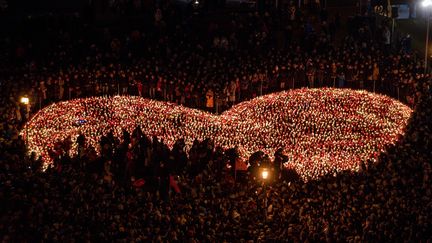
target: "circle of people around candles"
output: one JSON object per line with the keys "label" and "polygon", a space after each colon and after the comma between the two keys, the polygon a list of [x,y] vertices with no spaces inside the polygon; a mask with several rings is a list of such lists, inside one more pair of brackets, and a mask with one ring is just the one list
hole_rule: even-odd
{"label": "circle of people around candles", "polygon": [[211,139],[215,145],[224,149],[237,148],[240,158],[246,161],[253,152],[262,151],[272,158],[277,149],[282,148],[289,159],[285,167],[296,171],[304,181],[316,179],[323,175],[347,170],[358,171],[362,161],[375,160],[386,147],[394,143],[402,136],[412,112],[410,108],[397,101],[385,96],[362,91],[343,89],[323,88],[325,89],[299,89],[270,94],[240,103],[220,115],[216,115],[196,109],[188,108],[171,103],[152,100],[134,96],[97,97],[75,99],[50,105],[36,113],[23,129],[21,133],[28,142],[29,151],[42,156],[46,167],[53,161],[49,154],[59,142],[69,139],[73,144],[69,152],[72,157],[77,153],[76,139],[82,133],[87,139],[86,145],[99,152],[100,137],[112,131],[115,137],[121,139],[124,129],[130,133],[138,126],[146,136],[155,137],[162,141],[171,149],[179,139],[184,139],[187,152],[195,140]]}

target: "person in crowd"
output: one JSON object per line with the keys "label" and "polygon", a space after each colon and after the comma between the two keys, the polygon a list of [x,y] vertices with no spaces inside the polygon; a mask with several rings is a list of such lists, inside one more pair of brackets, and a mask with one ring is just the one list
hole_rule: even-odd
{"label": "person in crowd", "polygon": [[206,106],[209,111],[213,111],[214,105],[214,93],[212,89],[211,88],[207,90],[206,95]]}

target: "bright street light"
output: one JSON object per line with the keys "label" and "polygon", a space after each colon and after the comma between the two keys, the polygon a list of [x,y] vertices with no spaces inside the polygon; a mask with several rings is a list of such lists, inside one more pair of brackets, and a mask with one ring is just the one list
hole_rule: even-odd
{"label": "bright street light", "polygon": [[[30,119],[29,118],[30,107],[29,106],[29,98],[25,96],[24,96],[20,98],[20,102],[26,106],[26,120]],[[25,128],[25,142],[28,147],[28,126],[26,123]]]}
{"label": "bright street light", "polygon": [[269,171],[267,169],[263,169],[263,171],[261,173],[262,179],[266,180],[267,179],[269,175]]}
{"label": "bright street light", "polygon": [[28,105],[29,103],[29,98],[27,97],[21,97],[20,102],[25,105]]}
{"label": "bright street light", "polygon": [[422,7],[426,7],[424,8],[432,6],[432,0],[423,0],[421,3]]}
{"label": "bright street light", "polygon": [[260,175],[261,173],[261,175],[263,187],[264,197],[264,219],[266,222],[267,218],[268,203],[267,194],[267,183],[266,183],[270,175],[268,168],[263,167],[265,168],[262,168]]}

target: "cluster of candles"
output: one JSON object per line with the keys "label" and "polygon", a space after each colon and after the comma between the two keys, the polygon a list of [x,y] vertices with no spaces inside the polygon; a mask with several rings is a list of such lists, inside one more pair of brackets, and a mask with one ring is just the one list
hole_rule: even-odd
{"label": "cluster of candles", "polygon": [[92,146],[99,152],[99,139],[111,131],[120,140],[124,130],[131,132],[139,125],[144,134],[150,137],[154,136],[171,148],[178,139],[184,139],[188,151],[195,140],[212,139],[215,145],[227,149],[236,147],[242,159],[247,160],[253,152],[262,151],[272,158],[277,149],[282,148],[288,157],[287,167],[296,170],[303,180],[315,179],[325,174],[346,170],[358,171],[361,161],[375,159],[388,146],[394,143],[403,134],[412,110],[399,102],[388,97],[363,91],[324,88],[326,89],[305,89],[291,90],[262,96],[236,105],[222,114],[218,115],[165,102],[151,100],[133,96],[98,97],[76,99],[57,103],[40,110],[26,125],[22,132],[24,137],[28,136],[28,146],[30,151],[42,156],[45,163],[52,163],[49,153],[60,140],[71,139],[74,144],[69,152],[72,156],[77,153],[76,140],[79,134],[84,134],[87,140],[87,146]]}

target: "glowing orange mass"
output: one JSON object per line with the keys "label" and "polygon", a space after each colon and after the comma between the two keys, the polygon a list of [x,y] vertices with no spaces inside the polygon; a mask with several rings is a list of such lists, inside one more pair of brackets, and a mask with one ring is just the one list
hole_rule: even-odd
{"label": "glowing orange mass", "polygon": [[[130,132],[140,125],[145,135],[162,139],[170,148],[177,139],[184,138],[188,150],[195,139],[202,140],[209,138],[213,140],[216,146],[227,148],[237,147],[242,159],[247,160],[252,153],[260,150],[272,157],[278,148],[283,148],[289,159],[287,166],[296,170],[304,180],[313,179],[325,174],[346,170],[358,170],[361,161],[375,158],[388,146],[394,143],[403,133],[412,110],[399,102],[388,97],[367,92],[347,89],[299,89],[266,95],[236,105],[219,116],[170,103],[157,101],[131,96],[100,97],[77,99],[53,104],[39,111],[28,123],[29,149],[42,156],[46,163],[50,163],[51,159],[48,154],[56,142],[71,137],[73,143],[81,132],[86,136],[88,145],[99,151],[98,139],[112,130],[115,136],[121,138],[123,128]],[[71,155],[76,154],[76,147],[72,147]],[[25,127],[21,134],[27,136]]]}

